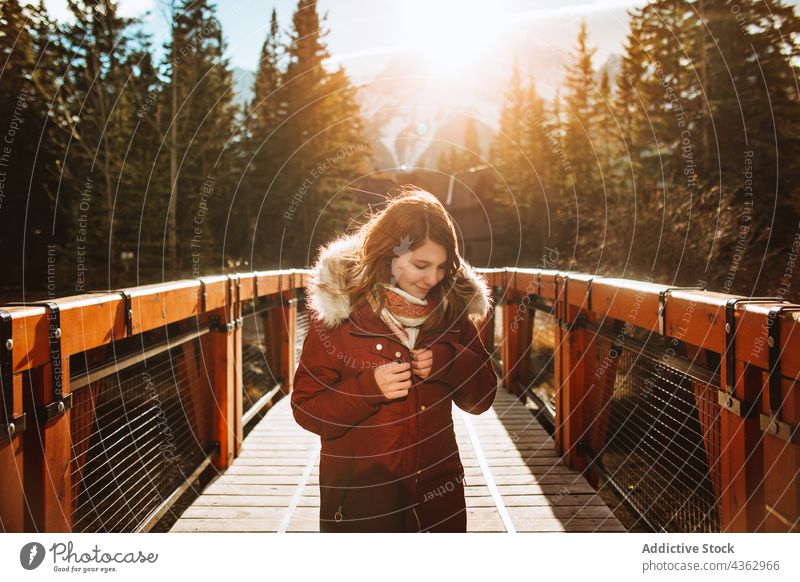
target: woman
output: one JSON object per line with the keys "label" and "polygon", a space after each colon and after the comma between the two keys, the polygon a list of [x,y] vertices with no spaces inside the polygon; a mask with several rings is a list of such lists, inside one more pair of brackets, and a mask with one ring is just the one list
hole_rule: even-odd
{"label": "woman", "polygon": [[308,306],[313,315],[295,378],[291,401],[294,417],[301,426],[321,437],[320,481],[320,530],[326,532],[466,532],[464,473],[453,428],[451,402],[471,415],[487,411],[495,397],[497,381],[491,358],[481,342],[476,325],[484,319],[491,307],[488,286],[458,254],[455,230],[443,206],[433,195],[417,189],[403,192],[352,235],[340,237],[321,250],[308,287]]}

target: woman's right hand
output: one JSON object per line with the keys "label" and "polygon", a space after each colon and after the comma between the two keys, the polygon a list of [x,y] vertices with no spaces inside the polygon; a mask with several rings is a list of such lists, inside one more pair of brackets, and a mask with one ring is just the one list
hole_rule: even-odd
{"label": "woman's right hand", "polygon": [[376,382],[386,398],[391,399],[406,397],[412,384],[411,379],[411,362],[392,362],[376,367],[374,373]]}

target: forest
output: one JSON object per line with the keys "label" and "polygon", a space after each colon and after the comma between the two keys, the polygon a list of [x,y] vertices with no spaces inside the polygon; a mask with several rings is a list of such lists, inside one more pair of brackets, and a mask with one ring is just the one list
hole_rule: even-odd
{"label": "forest", "polygon": [[[299,0],[286,31],[273,8],[247,103],[236,101],[233,75],[216,6],[208,0],[172,0],[170,39],[158,51],[139,20],[122,16],[115,0],[70,0],[71,22],[55,21],[41,0],[31,4],[5,0],[0,3],[0,233],[5,265],[3,298],[42,298],[230,272],[307,267],[317,247],[358,220],[366,210],[351,185],[364,176],[384,175],[399,186],[405,183],[403,174],[382,166],[374,150],[379,139],[345,67],[330,64],[326,19],[313,0]],[[691,286],[729,293],[798,297],[798,278],[793,275],[800,244],[800,95],[797,80],[800,24],[793,6],[781,1],[656,0],[629,11],[629,30],[620,58],[597,63],[591,30],[582,24],[568,59],[564,82],[553,98],[542,96],[535,71],[510,62],[500,110],[486,154],[482,154],[476,127],[488,127],[486,119],[469,119],[460,141],[429,170],[447,173],[488,164],[493,185],[481,193],[493,236],[491,267],[537,267],[558,248],[557,269]]]}

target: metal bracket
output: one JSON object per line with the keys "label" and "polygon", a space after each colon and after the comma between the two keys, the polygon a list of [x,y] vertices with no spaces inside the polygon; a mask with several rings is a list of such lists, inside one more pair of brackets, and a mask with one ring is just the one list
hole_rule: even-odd
{"label": "metal bracket", "polygon": [[2,393],[4,417],[0,423],[0,441],[12,438],[26,429],[27,423],[27,417],[25,413],[14,417],[13,355],[13,319],[11,314],[4,310],[0,310],[0,351],[0,389]]}
{"label": "metal bracket", "polygon": [[100,294],[119,294],[122,296],[124,303],[125,323],[126,337],[129,337],[133,335],[132,328],[132,299],[130,291],[126,290],[92,290],[87,293]]}
{"label": "metal bracket", "polygon": [[794,426],[779,419],[778,415],[774,414],[769,415],[759,414],[760,423],[760,427],[762,431],[772,435],[784,441],[795,444],[800,444],[800,430],[798,430],[798,426]]}
{"label": "metal bracket", "polygon": [[783,305],[770,308],[768,314],[768,355],[769,377],[769,403],[770,415],[760,414],[760,425],[762,430],[785,441],[795,443],[800,442],[800,434],[798,434],[798,427],[785,422],[781,420],[782,399],[781,394],[782,375],[781,370],[780,317],[782,313],[789,311],[800,311],[800,306]]}
{"label": "metal bracket", "polygon": [[207,289],[206,282],[202,279],[200,279],[200,295],[201,309],[201,313],[205,313],[207,310]]}
{"label": "metal bracket", "polygon": [[36,414],[40,423],[46,422],[70,409],[72,405],[72,398],[70,394],[64,397],[63,392],[62,356],[61,343],[60,308],[56,302],[48,301],[26,303],[22,302],[7,303],[6,306],[46,306],[49,323],[49,346],[52,380],[52,402],[47,405],[37,407]]}
{"label": "metal bracket", "polygon": [[768,303],[781,302],[781,298],[771,297],[754,297],[752,298],[734,298],[727,300],[725,308],[725,332],[726,336],[725,347],[726,383],[725,390],[718,390],[718,404],[739,417],[746,418],[755,414],[758,409],[757,403],[734,397],[735,389],[735,313],[737,305],[742,304]]}
{"label": "metal bracket", "polygon": [[132,299],[130,291],[126,290],[120,290],[116,291],[123,297],[124,302],[124,306],[126,321],[126,335],[129,337],[133,335],[133,329],[132,318],[133,314],[132,307]]}
{"label": "metal bracket", "polygon": [[227,288],[226,299],[227,303],[226,306],[229,310],[231,308],[234,302],[233,293],[233,278],[231,274],[225,275]]}
{"label": "metal bracket", "polygon": [[750,401],[736,398],[732,393],[722,390],[717,390],[717,400],[719,405],[730,412],[742,418],[748,418],[754,416],[758,411],[757,402]]}
{"label": "metal bracket", "polygon": [[233,332],[237,324],[235,319],[225,324],[220,324],[220,317],[217,315],[212,315],[209,319],[209,332],[228,333]]}
{"label": "metal bracket", "polygon": [[592,277],[588,280],[587,291],[587,296],[586,301],[587,305],[586,310],[588,311],[592,311],[592,286],[593,282],[596,277]]}
{"label": "metal bracket", "polygon": [[658,312],[659,318],[659,334],[663,336],[666,334],[666,328],[667,318],[666,301],[668,294],[674,291],[688,291],[692,290],[705,291],[708,289],[705,286],[701,287],[672,287],[659,291],[659,308]]}
{"label": "metal bracket", "polygon": [[560,311],[559,290],[559,274],[556,274],[553,279],[554,283],[554,293],[553,306],[556,324],[561,328],[562,322]]}
{"label": "metal bracket", "polygon": [[[243,324],[241,296],[241,280],[238,274],[230,274],[226,275],[227,280],[228,294],[227,295],[229,302],[226,306],[229,314],[233,311],[231,324],[233,325],[234,329],[242,326]],[[234,298],[234,288],[236,294]],[[236,281],[236,285],[234,286],[234,281]]]}
{"label": "metal bracket", "polygon": [[240,326],[242,321],[242,311],[241,288],[241,276],[237,274],[236,277],[236,300],[237,304],[236,311],[237,315],[236,316],[237,326]]}
{"label": "metal bracket", "polygon": [[37,406],[36,411],[36,418],[39,424],[43,424],[62,414],[72,408],[72,394],[69,394],[46,405]]}

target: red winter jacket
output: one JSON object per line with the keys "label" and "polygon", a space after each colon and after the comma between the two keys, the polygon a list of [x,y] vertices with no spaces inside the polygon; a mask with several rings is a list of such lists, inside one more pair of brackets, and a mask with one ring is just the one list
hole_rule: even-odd
{"label": "red winter jacket", "polygon": [[374,367],[396,360],[411,362],[411,353],[364,301],[351,308],[346,294],[335,291],[343,288],[338,262],[346,245],[359,244],[356,235],[332,242],[321,254],[308,289],[312,318],[295,377],[291,401],[294,417],[301,426],[321,437],[320,474],[320,531],[423,531],[444,522],[462,532],[466,525],[463,485],[464,472],[452,427],[451,402],[468,413],[479,414],[490,408],[496,394],[497,376],[470,315],[484,317],[488,311],[490,298],[485,282],[465,263],[458,275],[476,290],[467,313],[450,325],[419,335],[414,348],[431,347],[434,365],[426,380],[412,375],[412,386],[407,397],[391,400],[384,397],[375,380]]}

